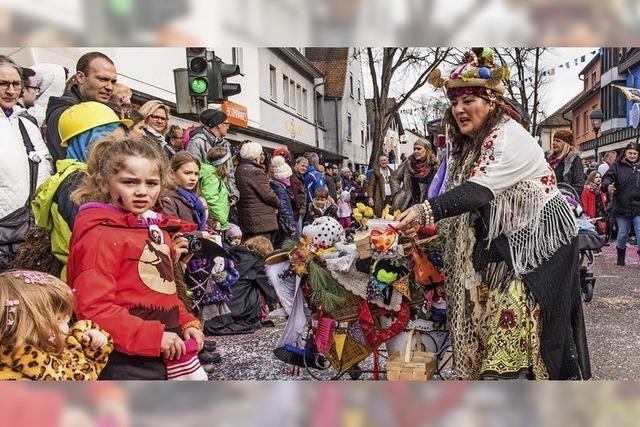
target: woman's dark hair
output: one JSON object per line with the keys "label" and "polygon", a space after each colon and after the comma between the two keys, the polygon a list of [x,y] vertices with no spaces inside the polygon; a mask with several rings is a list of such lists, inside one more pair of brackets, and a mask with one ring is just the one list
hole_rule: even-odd
{"label": "woman's dark hair", "polygon": [[470,155],[477,157],[479,155],[482,144],[485,139],[494,128],[506,117],[506,112],[497,104],[493,111],[490,111],[486,119],[474,136],[462,134],[452,113],[452,107],[448,108],[445,114],[444,120],[449,126],[449,138],[454,141],[452,155],[458,160],[467,158]]}
{"label": "woman's dark hair", "polygon": [[124,116],[123,118],[132,120],[134,125],[142,121],[144,121],[144,116],[136,110],[130,109],[129,109],[125,111]]}

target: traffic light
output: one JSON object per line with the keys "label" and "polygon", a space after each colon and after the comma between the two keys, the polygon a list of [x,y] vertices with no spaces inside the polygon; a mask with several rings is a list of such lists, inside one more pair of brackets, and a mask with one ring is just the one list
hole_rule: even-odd
{"label": "traffic light", "polygon": [[195,47],[186,48],[189,94],[194,97],[206,97],[209,93],[209,75],[210,71],[209,62],[210,54],[206,48]]}
{"label": "traffic light", "polygon": [[212,66],[209,80],[211,85],[208,96],[209,102],[218,103],[222,103],[230,96],[238,94],[241,92],[241,85],[237,83],[227,83],[225,79],[240,74],[240,67],[236,64],[229,64],[223,63],[221,59],[214,56],[212,60]]}

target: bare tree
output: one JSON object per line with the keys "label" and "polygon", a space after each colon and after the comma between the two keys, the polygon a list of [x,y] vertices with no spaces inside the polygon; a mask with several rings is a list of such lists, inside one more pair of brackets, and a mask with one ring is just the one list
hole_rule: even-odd
{"label": "bare tree", "polygon": [[503,67],[507,67],[511,72],[511,77],[506,83],[506,90],[508,95],[522,105],[524,112],[531,118],[531,123],[530,132],[535,135],[537,128],[539,115],[542,115],[540,91],[547,82],[543,77],[541,72],[540,63],[542,56],[548,50],[545,48],[534,48],[509,47],[505,48],[494,48],[497,57]]}
{"label": "bare tree", "polygon": [[[370,123],[371,133],[371,155],[368,166],[372,168],[377,159],[382,153],[384,138],[392,122],[394,116],[398,111],[417,90],[426,84],[429,74],[443,62],[450,52],[452,48],[404,48],[366,49],[369,68],[372,80],[373,92],[373,123]],[[390,90],[393,84],[403,84],[410,87],[393,102],[389,99]]]}

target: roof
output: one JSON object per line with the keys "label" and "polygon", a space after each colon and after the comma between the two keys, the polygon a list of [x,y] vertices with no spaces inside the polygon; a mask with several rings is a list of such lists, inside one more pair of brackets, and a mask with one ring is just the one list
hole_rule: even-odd
{"label": "roof", "polygon": [[601,58],[599,53],[595,55],[586,65],[578,74],[579,76],[584,74],[587,70],[594,66],[600,59]]}
{"label": "roof", "polygon": [[331,97],[342,98],[346,81],[348,66],[348,58],[349,48],[305,48],[305,55],[310,62],[317,68],[323,72],[325,76],[325,80],[324,91],[325,97]]}
{"label": "roof", "polygon": [[544,120],[538,124],[536,132],[539,134],[541,128],[548,127],[553,127],[566,126],[570,125],[570,121],[568,119],[564,118],[563,114],[570,110],[578,99],[580,99],[584,92],[580,92],[572,98],[549,116]]}

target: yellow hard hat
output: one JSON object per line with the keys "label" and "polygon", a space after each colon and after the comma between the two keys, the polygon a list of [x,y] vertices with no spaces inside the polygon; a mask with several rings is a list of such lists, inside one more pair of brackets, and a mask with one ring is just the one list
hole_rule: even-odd
{"label": "yellow hard hat", "polygon": [[112,109],[105,104],[93,101],[89,101],[74,105],[64,111],[60,117],[58,125],[58,129],[62,147],[66,147],[70,139],[82,133],[95,127],[113,123],[121,123],[129,127],[134,123],[129,119],[120,119]]}

